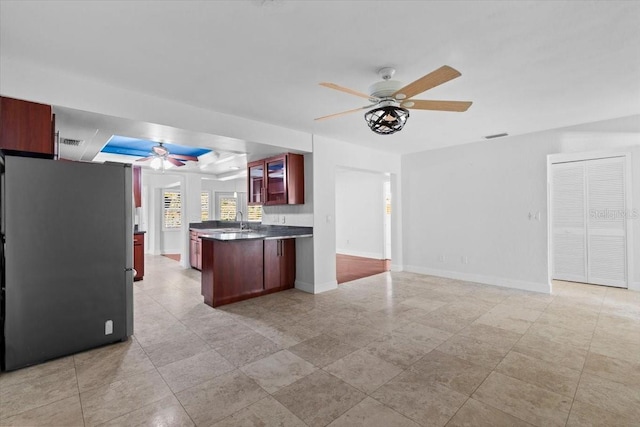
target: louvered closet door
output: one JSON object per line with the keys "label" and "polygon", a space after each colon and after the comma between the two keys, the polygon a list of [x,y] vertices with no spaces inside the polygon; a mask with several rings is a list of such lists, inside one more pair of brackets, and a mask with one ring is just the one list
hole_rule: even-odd
{"label": "louvered closet door", "polygon": [[553,278],[560,280],[587,282],[587,251],[586,224],[585,173],[585,162],[571,162],[552,165],[551,201],[552,205],[552,248]]}
{"label": "louvered closet door", "polygon": [[587,225],[588,283],[598,284],[621,287],[627,287],[626,267],[625,172],[625,165],[624,158],[604,159],[586,161],[588,221]]}

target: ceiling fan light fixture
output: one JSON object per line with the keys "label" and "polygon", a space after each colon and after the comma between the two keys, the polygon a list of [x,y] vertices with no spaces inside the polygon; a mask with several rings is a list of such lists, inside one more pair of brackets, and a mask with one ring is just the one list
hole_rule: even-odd
{"label": "ceiling fan light fixture", "polygon": [[407,109],[393,105],[388,105],[373,109],[365,113],[364,117],[370,129],[377,134],[385,135],[392,134],[401,130],[404,126],[409,116],[409,112]]}
{"label": "ceiling fan light fixture", "polygon": [[156,170],[160,170],[165,171],[163,170],[169,169],[173,167],[172,163],[162,156],[156,156],[156,157],[152,159],[149,166],[153,169]]}

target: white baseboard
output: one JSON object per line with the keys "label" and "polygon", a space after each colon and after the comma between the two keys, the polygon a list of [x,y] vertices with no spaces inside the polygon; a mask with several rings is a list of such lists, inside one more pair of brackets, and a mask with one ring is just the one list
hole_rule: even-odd
{"label": "white baseboard", "polygon": [[314,289],[314,285],[306,282],[301,281],[296,279],[294,284],[295,288],[301,291],[313,294]]}
{"label": "white baseboard", "polygon": [[337,281],[335,280],[328,282],[322,284],[316,285],[301,281],[297,280],[295,282],[295,288],[302,291],[313,294],[316,294],[332,290],[337,289]]}
{"label": "white baseboard", "polygon": [[404,266],[402,265],[395,264],[391,264],[391,271],[394,272],[400,272],[404,271]]}
{"label": "white baseboard", "polygon": [[524,281],[499,277],[482,275],[471,273],[435,269],[427,267],[405,265],[404,271],[447,278],[497,286],[524,290],[549,294],[551,291],[549,283],[543,283]]}
{"label": "white baseboard", "polygon": [[346,249],[336,249],[336,254],[339,254],[353,256],[368,258],[376,259],[381,260],[379,259],[384,259],[384,257],[382,253],[370,252],[361,251],[357,251]]}

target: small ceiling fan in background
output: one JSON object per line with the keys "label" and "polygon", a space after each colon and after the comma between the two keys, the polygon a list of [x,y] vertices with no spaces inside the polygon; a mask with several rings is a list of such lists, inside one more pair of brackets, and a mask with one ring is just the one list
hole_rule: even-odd
{"label": "small ceiling fan in background", "polygon": [[403,87],[401,82],[392,79],[396,69],[387,67],[381,69],[378,73],[382,80],[370,86],[368,95],[333,83],[323,82],[319,85],[367,99],[374,104],[350,110],[321,117],[315,119],[316,121],[328,119],[367,109],[374,108],[365,113],[365,118],[371,130],[379,134],[392,134],[401,130],[404,126],[409,116],[408,109],[419,110],[429,110],[459,112],[465,112],[473,102],[463,101],[422,100],[413,99],[414,96],[461,76],[461,73],[451,67],[445,65],[415,81]]}
{"label": "small ceiling fan in background", "polygon": [[186,161],[198,161],[198,158],[194,156],[175,154],[171,154],[161,141],[158,145],[151,148],[151,152],[149,156],[136,160],[139,162],[151,161],[150,167],[157,170],[160,169],[164,170],[174,166],[184,166]]}

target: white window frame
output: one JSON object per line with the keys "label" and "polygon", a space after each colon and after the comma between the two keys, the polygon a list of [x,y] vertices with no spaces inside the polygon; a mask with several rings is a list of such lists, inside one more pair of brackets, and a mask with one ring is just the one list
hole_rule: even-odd
{"label": "white window frame", "polygon": [[[167,189],[163,189],[162,194],[162,227],[163,231],[174,231],[182,229],[183,216],[182,207],[183,207],[182,194],[180,190]],[[175,226],[167,226],[166,215],[167,211],[176,211],[179,215],[179,224]],[[179,202],[180,206],[176,208],[177,207],[166,207],[166,194],[173,193],[178,194]]]}
{"label": "white window frame", "polygon": [[[211,191],[207,190],[203,190],[201,191],[200,200],[200,220],[202,221],[211,220],[212,218],[211,211],[212,199],[211,195]],[[206,194],[208,202],[207,203],[207,207],[206,214],[207,212],[207,216],[206,220],[203,216],[205,212],[205,211],[202,206],[202,197]]]}
{"label": "white window frame", "polygon": [[[223,220],[221,216],[221,203],[222,199],[230,198],[234,198],[234,192],[215,192],[215,220]],[[236,200],[236,216],[237,218],[237,213],[239,209],[240,204],[240,200]],[[228,221],[235,221],[235,218],[233,218]]]}

